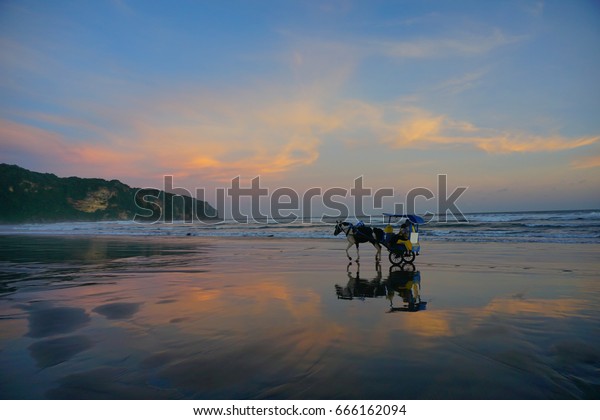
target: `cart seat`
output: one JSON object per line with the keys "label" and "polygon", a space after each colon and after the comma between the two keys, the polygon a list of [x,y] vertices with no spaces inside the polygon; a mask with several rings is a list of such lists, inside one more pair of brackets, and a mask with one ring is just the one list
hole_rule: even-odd
{"label": "cart seat", "polygon": [[411,232],[410,235],[410,242],[413,244],[418,244],[419,233],[417,232]]}

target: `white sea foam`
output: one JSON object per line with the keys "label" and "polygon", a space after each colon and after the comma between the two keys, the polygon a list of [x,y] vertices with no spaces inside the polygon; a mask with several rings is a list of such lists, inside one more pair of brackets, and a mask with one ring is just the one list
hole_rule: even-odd
{"label": "white sea foam", "polygon": [[[582,211],[494,213],[466,214],[466,222],[450,221],[446,223],[435,221],[420,226],[422,240],[473,242],[489,241],[494,242],[541,242],[600,243],[600,210]],[[176,237],[180,236],[263,237],[302,238],[333,238],[333,225],[316,219],[310,223],[284,221],[278,222],[242,224],[234,221],[227,221],[216,224],[194,223],[169,223],[141,224],[130,221],[100,222],[79,222],[40,224],[0,225],[0,234],[71,235],[99,235]],[[383,227],[386,223],[377,223],[373,226]]]}

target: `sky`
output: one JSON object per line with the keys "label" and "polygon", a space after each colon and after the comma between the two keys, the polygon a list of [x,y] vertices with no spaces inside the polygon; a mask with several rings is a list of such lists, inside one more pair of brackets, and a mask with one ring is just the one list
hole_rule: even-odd
{"label": "sky", "polygon": [[[413,188],[428,188],[438,194],[437,174],[447,174],[448,196],[455,187],[468,187],[457,203],[463,211],[555,210],[600,208],[600,4],[596,1],[273,1],[57,1],[0,0],[0,161],[58,175],[117,179],[136,187],[163,187],[165,175],[173,175],[174,186],[212,190],[231,186],[231,180],[239,176],[243,186],[259,175],[262,186],[270,189],[351,188],[359,176],[370,189],[391,188],[400,198]],[[433,203],[421,198],[418,204],[424,210]]]}

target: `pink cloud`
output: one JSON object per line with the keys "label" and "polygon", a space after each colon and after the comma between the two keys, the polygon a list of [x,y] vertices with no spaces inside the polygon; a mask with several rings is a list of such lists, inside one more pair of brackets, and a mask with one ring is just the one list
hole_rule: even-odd
{"label": "pink cloud", "polygon": [[594,156],[590,156],[584,157],[577,159],[572,162],[572,166],[577,169],[588,169],[593,168],[600,167],[600,158],[599,154]]}
{"label": "pink cloud", "polygon": [[91,176],[104,176],[111,173],[124,174],[123,169],[135,160],[130,153],[116,151],[112,148],[83,143],[70,142],[61,135],[54,132],[29,125],[4,119],[0,121],[0,150],[4,157],[22,156],[22,157],[50,162],[52,167],[61,169],[61,174],[73,174]]}

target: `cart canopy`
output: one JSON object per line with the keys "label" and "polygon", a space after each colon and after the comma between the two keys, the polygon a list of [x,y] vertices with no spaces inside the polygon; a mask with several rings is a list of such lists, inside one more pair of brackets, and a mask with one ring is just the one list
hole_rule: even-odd
{"label": "cart canopy", "polygon": [[407,214],[409,215],[401,214],[397,214],[383,213],[383,215],[389,218],[393,217],[400,218],[407,218],[411,223],[416,224],[421,224],[425,223],[424,219],[421,217],[417,215]]}

